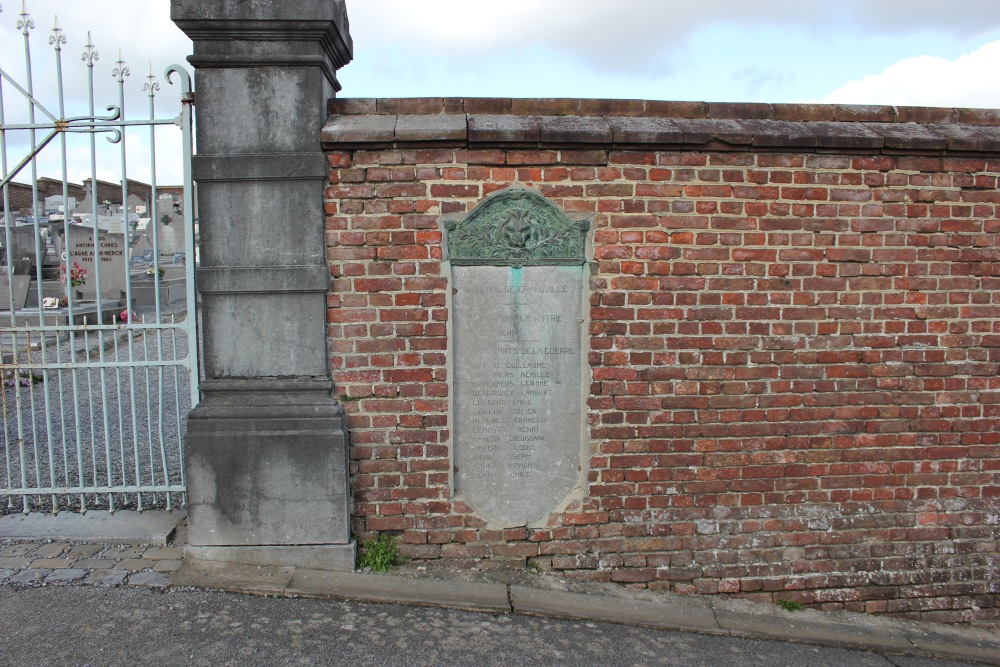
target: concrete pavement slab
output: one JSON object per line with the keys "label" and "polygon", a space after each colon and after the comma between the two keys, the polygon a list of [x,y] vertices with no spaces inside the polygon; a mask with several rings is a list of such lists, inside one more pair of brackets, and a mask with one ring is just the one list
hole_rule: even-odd
{"label": "concrete pavement slab", "polygon": [[90,511],[85,514],[62,512],[55,515],[39,513],[0,515],[0,539],[39,540],[45,539],[78,542],[114,544],[144,544],[162,546],[167,544],[171,535],[180,523],[186,519],[186,513],[177,511],[149,511],[145,512],[123,511],[112,513],[104,511]]}
{"label": "concrete pavement slab", "polygon": [[153,567],[153,571],[158,572],[173,572],[180,569],[182,565],[182,561],[178,560],[158,560]]}
{"label": "concrete pavement slab", "polygon": [[507,595],[507,588],[504,584],[462,582],[430,579],[409,579],[387,575],[297,569],[287,592],[296,595],[417,604],[478,611],[509,612],[510,606]]}
{"label": "concrete pavement slab", "polygon": [[1000,634],[977,628],[952,627],[941,624],[934,624],[899,621],[900,625],[913,645],[925,653],[944,657],[982,662],[990,664],[1000,664]]}
{"label": "concrete pavement slab", "polygon": [[60,558],[41,558],[32,561],[29,565],[30,568],[35,569],[63,569],[70,568],[73,563],[72,559]]}
{"label": "concrete pavement slab", "polygon": [[87,575],[89,571],[82,569],[63,569],[63,570],[54,570],[45,580],[46,583],[65,583],[84,579]]}
{"label": "concrete pavement slab", "polygon": [[615,597],[596,596],[578,593],[539,589],[516,585],[510,587],[511,601],[514,612],[521,613],[569,618],[598,620],[663,628],[693,630],[704,633],[729,634],[719,625],[711,608],[707,605],[698,605],[694,599],[690,605],[684,605]]}
{"label": "concrete pavement slab", "polygon": [[74,545],[66,555],[67,558],[88,558],[94,556],[102,551],[104,548],[104,544],[77,544],[79,545]]}
{"label": "concrete pavement slab", "polygon": [[85,583],[101,586],[116,587],[123,585],[129,572],[122,570],[102,569],[91,571],[85,579]]}
{"label": "concrete pavement slab", "polygon": [[178,560],[183,559],[184,549],[179,547],[157,547],[146,550],[141,558],[148,560]]}
{"label": "concrete pavement slab", "polygon": [[43,559],[51,559],[59,556],[70,547],[69,545],[64,543],[49,543],[38,547],[35,552],[36,558]]}
{"label": "concrete pavement slab", "polygon": [[50,570],[40,569],[29,569],[18,572],[9,578],[9,583],[27,585],[39,583],[47,577],[51,572]]}
{"label": "concrete pavement slab", "polygon": [[85,559],[87,558],[78,560],[74,563],[75,567],[83,569],[93,570],[98,569],[113,569],[117,562],[116,560],[106,559]]}
{"label": "concrete pavement slab", "polygon": [[171,575],[171,586],[178,587],[218,588],[237,592],[278,595],[284,593],[292,579],[294,567],[269,567],[212,561],[203,561],[187,558],[181,568]]}
{"label": "concrete pavement slab", "polygon": [[137,572],[130,575],[128,581],[129,585],[134,586],[143,586],[153,588],[163,588],[167,586],[170,578],[168,574],[155,572]]}
{"label": "concrete pavement slab", "polygon": [[23,556],[27,555],[36,551],[41,545],[37,543],[25,543],[12,544],[4,547],[0,550],[0,556],[5,558]]}
{"label": "concrete pavement slab", "polygon": [[126,559],[140,559],[148,547],[139,545],[141,546],[110,546],[102,552],[102,557],[107,558],[112,558],[117,560]]}
{"label": "concrete pavement slab", "polygon": [[155,565],[155,561],[142,559],[123,559],[114,566],[115,569],[122,569],[132,571],[140,571],[150,569]]}
{"label": "concrete pavement slab", "polygon": [[903,652],[912,651],[913,645],[899,626],[875,617],[862,614],[846,614],[842,612],[822,612],[811,610],[785,611],[775,605],[738,599],[713,599],[711,603],[719,624],[722,628],[737,636],[762,637],[822,644]]}

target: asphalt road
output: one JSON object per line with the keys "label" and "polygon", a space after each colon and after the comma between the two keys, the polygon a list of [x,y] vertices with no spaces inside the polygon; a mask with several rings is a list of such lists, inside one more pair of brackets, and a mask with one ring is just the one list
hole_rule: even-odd
{"label": "asphalt road", "polygon": [[888,655],[788,643],[710,636],[591,622],[564,621],[513,615],[495,615],[396,605],[297,599],[279,599],[185,590],[159,591],[89,587],[0,588],[0,615],[4,628],[0,640],[0,664],[8,666],[189,666],[378,665],[462,665],[515,667],[528,665],[621,666],[646,665],[770,667],[957,667],[968,663]]}

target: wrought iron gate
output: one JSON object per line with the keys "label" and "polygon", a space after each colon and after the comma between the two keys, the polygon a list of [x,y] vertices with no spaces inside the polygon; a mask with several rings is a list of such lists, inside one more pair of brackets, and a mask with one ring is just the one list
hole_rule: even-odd
{"label": "wrought iron gate", "polygon": [[[148,98],[148,114],[144,119],[126,120],[126,80],[131,73],[120,52],[110,73],[117,83],[118,98],[103,115],[95,112],[95,67],[100,57],[89,35],[81,53],[89,93],[78,110],[66,92],[62,58],[67,39],[56,20],[48,39],[52,58],[34,64],[55,70],[48,98],[36,91],[31,49],[34,21],[23,4],[15,24],[24,41],[23,75],[14,75],[14,65],[0,61],[0,160],[2,164],[3,266],[0,270],[0,341],[3,377],[0,438],[0,512],[172,507],[183,503],[184,484],[181,442],[188,412],[198,400],[198,353],[194,290],[195,234],[191,169],[191,81],[184,69],[172,65],[164,75],[180,89],[179,116],[156,119],[157,80],[151,68],[143,88]],[[157,187],[157,134],[179,126],[180,146],[170,160],[182,163],[182,186]],[[148,184],[132,179],[128,151],[149,152]],[[70,174],[89,174],[89,191],[71,182]],[[39,171],[54,168],[62,178],[48,178]],[[101,181],[109,172],[120,178],[120,184]]]}

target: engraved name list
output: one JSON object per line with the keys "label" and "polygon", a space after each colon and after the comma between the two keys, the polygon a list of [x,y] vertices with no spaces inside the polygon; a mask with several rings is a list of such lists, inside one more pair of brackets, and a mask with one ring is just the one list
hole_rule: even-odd
{"label": "engraved name list", "polygon": [[506,522],[521,523],[541,518],[579,483],[581,354],[580,346],[581,268],[543,266],[518,268],[498,267],[455,267],[456,395],[457,487],[483,513]]}

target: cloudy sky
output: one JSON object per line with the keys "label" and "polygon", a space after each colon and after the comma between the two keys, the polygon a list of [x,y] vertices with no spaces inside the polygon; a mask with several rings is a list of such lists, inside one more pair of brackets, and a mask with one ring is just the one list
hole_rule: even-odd
{"label": "cloudy sky", "polygon": [[508,0],[502,3],[451,0],[348,0],[357,60],[341,74],[347,96],[446,95],[540,97],[564,96],[717,101],[815,101],[933,105],[1000,106],[1000,0],[592,0]]}
{"label": "cloudy sky", "polygon": [[[347,0],[356,59],[340,75],[346,97],[473,96],[630,98],[677,100],[791,102],[802,101],[992,107],[1000,107],[1000,0],[604,0],[507,0],[502,3],[468,0]],[[95,68],[99,111],[118,98],[112,73],[120,46],[131,71],[127,109],[145,114],[148,102],[141,89],[151,64],[160,81],[156,116],[175,116],[177,92],[161,78],[166,65],[185,62],[191,43],[169,22],[169,0],[25,0],[35,25],[31,36],[36,97],[55,106],[53,52],[48,40],[56,13],[68,42],[63,50],[69,108],[86,107],[86,71],[79,59],[89,30],[101,56]],[[0,0],[0,66],[17,80],[24,81],[23,38],[17,29],[21,0]],[[129,173],[138,177],[150,170],[143,136],[128,137],[138,154]],[[24,100],[5,82],[6,122],[23,115]],[[163,130],[163,152],[177,146],[179,139]],[[173,162],[162,156],[164,180],[174,179]],[[112,172],[101,167],[99,177],[114,180]],[[73,159],[71,178],[81,171]]]}

